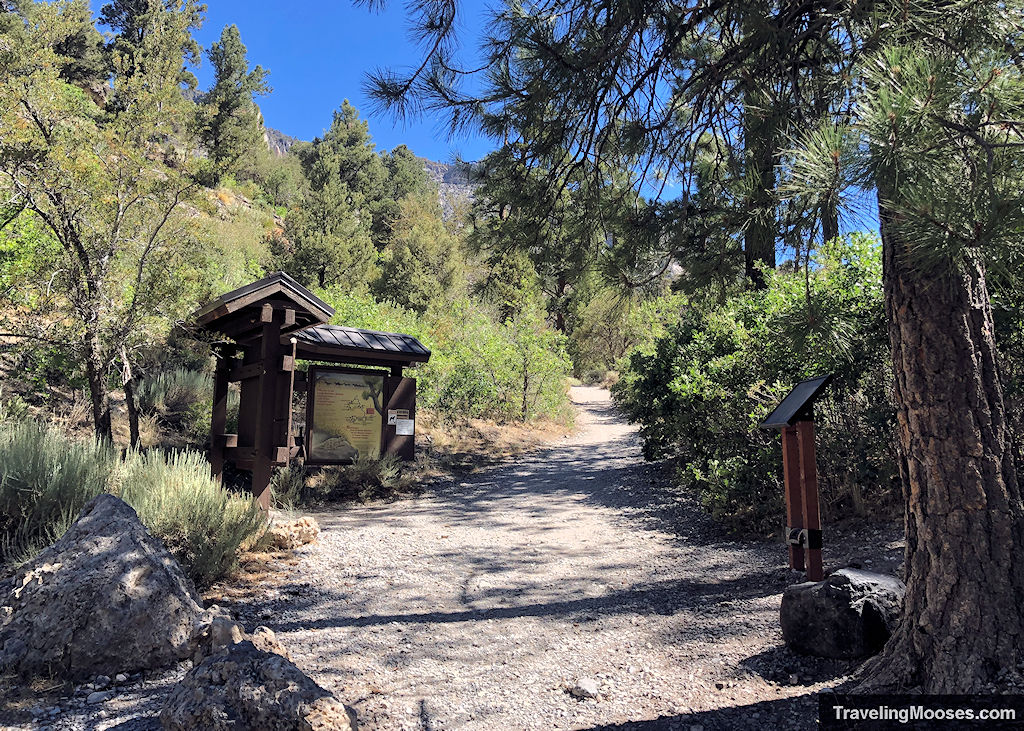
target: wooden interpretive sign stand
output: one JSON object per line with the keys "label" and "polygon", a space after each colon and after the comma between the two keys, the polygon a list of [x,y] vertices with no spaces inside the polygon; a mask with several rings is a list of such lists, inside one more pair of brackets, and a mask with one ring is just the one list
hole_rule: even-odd
{"label": "wooden interpretive sign stand", "polygon": [[822,542],[815,449],[815,432],[813,416],[813,405],[833,377],[829,375],[800,382],[760,426],[764,428],[780,428],[782,435],[783,467],[787,526],[786,535],[789,551],[789,564],[792,569],[806,572],[807,578],[812,581],[823,580]]}
{"label": "wooden interpretive sign stand", "polygon": [[[346,464],[363,453],[394,454],[407,461],[414,458],[415,379],[403,377],[402,369],[429,360],[430,352],[412,336],[326,325],[335,310],[282,272],[223,295],[193,315],[199,327],[230,339],[214,343],[215,367],[209,458],[213,476],[221,480],[226,462],[252,473],[251,490],[266,511],[270,506],[270,483],[274,467],[287,465],[299,455],[316,464]],[[310,368],[312,383],[298,366],[299,360],[375,367],[387,370],[361,370],[321,367],[319,371],[362,373],[369,381],[357,385],[357,400],[366,392],[371,395],[359,420],[348,414],[327,413],[323,420],[336,450],[322,450],[318,459],[310,459],[310,447],[317,415],[313,399],[317,367]],[[297,439],[293,424],[293,399],[296,392],[307,392],[306,440]],[[231,383],[239,383],[238,433],[227,433],[228,397]],[[402,413],[400,424],[388,423],[388,412]]]}

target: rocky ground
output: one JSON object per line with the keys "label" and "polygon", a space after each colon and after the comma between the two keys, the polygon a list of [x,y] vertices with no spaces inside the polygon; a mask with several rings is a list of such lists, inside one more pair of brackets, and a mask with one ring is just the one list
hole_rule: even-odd
{"label": "rocky ground", "polygon": [[[800,578],[785,569],[785,547],[775,541],[735,540],[710,523],[693,503],[670,488],[659,468],[642,462],[634,428],[621,422],[602,389],[576,388],[573,396],[580,409],[579,433],[519,462],[438,487],[416,499],[316,513],[323,531],[318,543],[297,549],[296,561],[282,562],[277,580],[238,593],[228,608],[248,626],[271,626],[301,669],[358,711],[362,729],[670,729],[811,728],[817,723],[817,692],[840,683],[854,664],[797,657],[783,647],[777,612],[783,587]],[[151,678],[128,678],[102,698],[85,686],[69,698],[51,692],[24,699],[15,728],[155,728],[160,702],[182,670]],[[895,571],[903,551],[896,528],[864,524],[826,531],[826,569],[851,564],[878,571]]]}

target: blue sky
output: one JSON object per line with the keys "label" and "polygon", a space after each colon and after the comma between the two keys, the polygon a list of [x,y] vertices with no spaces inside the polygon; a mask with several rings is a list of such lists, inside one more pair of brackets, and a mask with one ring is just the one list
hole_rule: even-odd
{"label": "blue sky", "polygon": [[[379,150],[406,144],[418,155],[449,163],[457,152],[466,160],[478,159],[497,146],[480,137],[450,139],[435,119],[422,119],[397,124],[388,116],[369,116],[370,104],[362,89],[366,73],[378,67],[403,68],[418,62],[420,51],[410,39],[402,2],[391,1],[387,10],[380,13],[353,6],[350,1],[271,3],[234,0],[207,0],[206,24],[194,35],[204,49],[218,39],[224,25],[237,24],[251,63],[270,69],[271,94],[258,100],[267,124],[299,139],[311,140],[330,125],[333,111],[347,98],[369,122],[370,131]],[[463,0],[462,35],[472,51],[482,28],[485,5],[481,0]],[[197,73],[202,89],[209,87],[213,73],[206,58]],[[102,3],[93,0],[94,11]]]}

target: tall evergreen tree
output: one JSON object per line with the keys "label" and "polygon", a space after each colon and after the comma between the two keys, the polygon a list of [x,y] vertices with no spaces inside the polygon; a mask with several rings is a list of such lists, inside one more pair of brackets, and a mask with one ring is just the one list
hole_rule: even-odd
{"label": "tall evergreen tree", "polygon": [[382,254],[380,275],[374,287],[375,294],[382,300],[388,300],[417,311],[422,312],[454,291],[460,278],[461,266],[458,241],[445,226],[436,192],[429,191],[409,194],[400,200],[398,214],[392,223],[389,241]]}
{"label": "tall evergreen tree", "polygon": [[217,172],[229,172],[240,158],[255,154],[259,145],[263,144],[263,125],[254,97],[269,94],[271,90],[266,81],[269,72],[258,65],[250,71],[245,47],[241,40],[238,28],[232,24],[224,28],[218,42],[213,43],[207,53],[214,70],[214,84],[203,99],[200,114],[202,121],[200,135]]}
{"label": "tall evergreen tree", "polygon": [[154,34],[167,35],[176,32],[175,28],[182,26],[188,31],[181,35],[180,62],[172,80],[194,90],[197,82],[194,75],[188,69],[188,64],[197,65],[200,59],[200,47],[191,34],[201,26],[206,6],[193,0],[113,0],[100,8],[99,22],[114,32],[107,49],[116,60],[116,73],[126,76],[146,73],[147,48],[152,47],[150,36]]}

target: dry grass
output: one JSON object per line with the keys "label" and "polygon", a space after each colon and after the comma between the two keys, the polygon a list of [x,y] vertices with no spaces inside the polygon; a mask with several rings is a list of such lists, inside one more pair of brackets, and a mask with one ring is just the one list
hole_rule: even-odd
{"label": "dry grass", "polygon": [[499,463],[517,459],[571,433],[572,428],[559,422],[544,421],[525,424],[519,423],[500,424],[489,420],[473,419],[454,424],[446,424],[433,414],[422,412],[418,415],[417,432],[421,466],[421,477],[435,477],[452,472],[469,472]]}
{"label": "dry grass", "polygon": [[280,586],[284,584],[288,573],[285,569],[297,565],[300,559],[291,551],[272,551],[264,552],[250,551],[241,553],[236,569],[231,573],[212,585],[201,594],[206,606],[213,604],[222,605],[245,601],[263,595],[266,591]]}

